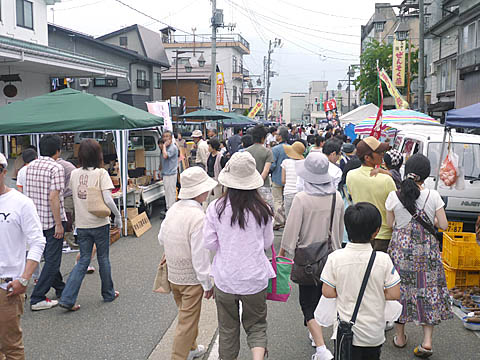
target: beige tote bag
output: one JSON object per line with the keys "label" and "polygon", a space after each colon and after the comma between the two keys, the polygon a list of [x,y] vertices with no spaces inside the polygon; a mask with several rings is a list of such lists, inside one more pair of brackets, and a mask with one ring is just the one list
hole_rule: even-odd
{"label": "beige tote bag", "polygon": [[157,273],[154,282],[153,288],[153,292],[165,294],[167,294],[171,292],[170,284],[168,280],[168,270],[166,260],[164,255],[161,260],[158,266]]}
{"label": "beige tote bag", "polygon": [[87,190],[87,206],[88,212],[100,218],[104,218],[110,216],[111,211],[105,203],[103,197],[102,191],[100,187],[100,178],[103,174],[103,172],[98,175],[96,180],[94,186],[88,187]]}

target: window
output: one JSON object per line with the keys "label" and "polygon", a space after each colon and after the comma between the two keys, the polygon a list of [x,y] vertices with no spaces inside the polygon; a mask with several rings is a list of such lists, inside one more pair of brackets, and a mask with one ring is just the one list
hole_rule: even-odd
{"label": "window", "polygon": [[448,91],[455,90],[456,86],[456,75],[457,77],[456,68],[456,59],[450,59],[438,65],[438,72],[437,77],[438,83],[437,92],[440,93]]}
{"label": "window", "polygon": [[156,142],[154,136],[150,136],[140,135],[135,134],[130,136],[131,147],[134,149],[137,148],[142,148],[146,150],[147,151],[155,151],[157,148]]}
{"label": "window", "polygon": [[142,70],[137,70],[137,79],[142,80],[146,80],[146,71]]}
{"label": "window", "polygon": [[154,88],[157,89],[161,89],[161,74],[158,72],[154,72],[154,76],[153,78],[154,84]]}
{"label": "window", "polygon": [[146,71],[142,70],[137,70],[137,88],[149,88],[150,86],[150,81],[147,81],[146,78]]}
{"label": "window", "polygon": [[232,55],[232,72],[239,72],[237,71],[238,65],[238,61],[236,56],[234,55]]}
{"label": "window", "polygon": [[116,78],[95,78],[94,81],[94,87],[116,87],[118,86],[118,82]]}
{"label": "window", "polygon": [[476,47],[476,24],[475,22],[468,25],[463,28],[463,34],[462,39],[463,37],[462,46],[463,52],[466,52]]}
{"label": "window", "polygon": [[128,45],[128,37],[124,36],[120,36],[122,37],[119,37],[119,45],[123,47],[127,47]]}
{"label": "window", "polygon": [[19,26],[24,27],[29,29],[33,29],[33,3],[29,1],[25,0],[16,0],[16,10],[17,26]]}
{"label": "window", "polygon": [[[480,173],[480,144],[468,143],[451,143],[452,151],[459,156],[459,164],[463,169],[464,175],[466,180],[476,179]],[[442,144],[441,142],[437,142],[433,143],[429,143],[428,148],[427,157],[429,158],[431,165],[431,176],[436,176],[438,171],[439,160]]]}
{"label": "window", "polygon": [[387,43],[390,45],[392,45],[394,41],[394,36],[392,35],[388,35],[387,38]]}

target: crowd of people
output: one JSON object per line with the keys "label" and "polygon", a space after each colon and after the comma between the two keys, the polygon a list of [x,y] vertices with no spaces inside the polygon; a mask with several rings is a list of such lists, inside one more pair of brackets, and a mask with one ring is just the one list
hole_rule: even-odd
{"label": "crowd of people", "polygon": [[[387,300],[399,300],[404,308],[396,324],[395,347],[404,348],[409,340],[404,326],[409,321],[423,327],[424,338],[414,349],[415,356],[427,357],[433,354],[432,327],[451,317],[448,293],[437,239],[425,227],[446,229],[447,223],[443,202],[437,191],[424,188],[424,182],[430,173],[430,162],[424,155],[416,154],[405,162],[403,180],[399,171],[404,159],[401,153],[373,137],[353,141],[331,125],[322,130],[315,126],[266,127],[258,125],[247,130],[237,129],[224,143],[213,130],[206,141],[197,129],[192,135],[196,152],[195,165],[180,173],[180,189],[177,197],[179,138],[165,131],[159,144],[167,210],[158,237],[168,268],[168,278],[179,312],[171,358],[175,360],[197,358],[205,353],[205,346],[196,343],[203,296],[215,299],[219,328],[219,355],[222,360],[237,360],[240,349],[240,324],[244,328],[253,360],[263,359],[268,353],[266,292],[269,280],[277,276],[265,252],[273,246],[274,231],[283,229],[279,255],[293,257],[298,249],[328,241],[330,254],[315,284],[299,284],[299,303],[308,335],[315,349],[312,360],[333,359],[332,352],[326,347],[322,330],[314,315],[321,297],[336,298],[339,319],[348,322],[352,316],[363,276],[373,250],[376,256],[355,325],[352,359],[379,359],[387,328],[383,310]],[[8,359],[24,359],[20,318],[23,311],[24,293],[43,255],[44,263],[30,298],[30,306],[33,311],[50,309],[57,305],[69,311],[80,310],[77,297],[95,250],[102,284],[101,295],[106,303],[119,297],[113,283],[109,258],[110,215],[114,216],[114,226],[122,227],[121,215],[112,198],[113,183],[103,166],[101,146],[94,140],[84,140],[79,147],[78,165],[60,159],[61,139],[55,135],[44,135],[39,142],[40,156],[32,149],[24,153],[25,165],[18,175],[18,191],[5,185],[7,161],[0,153],[0,222],[4,237],[0,259],[0,353]],[[78,261],[65,284],[60,269],[63,242],[67,231],[71,232],[80,250]],[[45,297],[51,288],[55,289],[58,301]],[[92,200],[105,206],[103,210],[92,210]]]}
{"label": "crowd of people", "polygon": [[[219,328],[219,355],[222,360],[237,359],[240,348],[240,324],[244,327],[253,359],[263,359],[268,352],[266,292],[268,280],[276,276],[265,253],[273,244],[275,230],[284,228],[278,255],[294,257],[297,249],[331,241],[331,252],[316,285],[299,284],[299,303],[312,345],[316,348],[311,360],[333,359],[332,352],[326,347],[322,330],[314,315],[321,297],[335,298],[340,319],[348,322],[352,316],[364,273],[373,251],[376,256],[354,328],[352,359],[379,359],[385,338],[384,332],[394,327],[385,321],[384,309],[388,300],[400,300],[403,310],[395,325],[394,347],[404,348],[408,340],[404,326],[409,321],[423,327],[424,337],[413,350],[416,356],[427,357],[433,354],[432,332],[434,326],[451,317],[448,292],[437,239],[416,220],[418,215],[432,227],[447,228],[444,204],[438,192],[424,188],[424,182],[431,172],[428,158],[417,153],[405,162],[405,178],[401,179],[400,170],[404,159],[401,153],[373,137],[351,141],[341,130],[329,125],[324,131],[312,126],[298,129],[294,126],[276,128],[259,125],[247,130],[237,129],[222,146],[213,132],[206,142],[199,131],[192,134],[197,147],[197,167],[190,168],[181,173],[179,200],[167,214],[160,231],[159,239],[164,248],[175,300],[179,309],[179,320],[171,359],[192,359],[205,351],[205,347],[196,343],[202,296],[215,298]],[[179,227],[179,213],[192,220],[187,226]],[[195,304],[191,303],[195,291]],[[214,255],[210,262],[209,252]]]}

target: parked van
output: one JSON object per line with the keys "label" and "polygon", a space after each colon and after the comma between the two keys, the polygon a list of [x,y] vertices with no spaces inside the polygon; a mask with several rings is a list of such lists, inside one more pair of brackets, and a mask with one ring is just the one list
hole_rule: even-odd
{"label": "parked van", "polygon": [[[454,187],[450,189],[439,182],[438,190],[446,203],[446,211],[450,229],[454,228],[458,231],[474,232],[475,222],[480,212],[480,135],[458,133],[452,129],[451,147],[453,151],[459,158],[459,164],[465,180],[465,187],[462,191]],[[436,125],[404,125],[395,127],[399,129],[394,141],[394,147],[403,153],[405,162],[410,156],[416,153],[421,153],[429,158],[431,165],[431,174],[424,184],[428,188],[434,189],[440,162],[446,158],[449,137],[447,136],[444,152],[441,156],[442,143],[444,134],[444,127]]]}

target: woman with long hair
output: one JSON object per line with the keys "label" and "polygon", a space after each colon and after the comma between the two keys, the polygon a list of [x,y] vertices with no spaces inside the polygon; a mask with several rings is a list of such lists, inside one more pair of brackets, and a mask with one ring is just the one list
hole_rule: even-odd
{"label": "woman with long hair", "polygon": [[114,187],[108,173],[103,167],[103,158],[101,146],[96,140],[86,139],[81,142],[78,155],[80,167],[72,171],[70,179],[70,186],[72,190],[76,217],[75,222],[77,230],[77,241],[80,251],[80,259],[70,274],[58,305],[68,310],[75,311],[81,307],[75,304],[83,280],[91,260],[93,247],[96,245],[101,285],[101,294],[105,302],[112,302],[119,296],[119,292],[114,290],[109,257],[110,233],[110,216],[98,217],[88,211],[88,187],[98,187],[102,193],[103,201],[115,216],[115,226],[121,229],[122,225],[121,216],[112,198],[111,191]]}
{"label": "woman with long hair", "polygon": [[[273,245],[273,211],[256,190],[264,185],[264,180],[257,170],[255,160],[249,152],[238,152],[233,155],[219,175],[218,180],[226,189],[223,195],[208,206],[204,227],[204,247],[216,253],[213,260],[211,273],[215,284],[214,290],[219,326],[219,351],[220,359],[225,360],[237,359],[240,347],[240,336],[239,329],[241,321],[247,334],[247,341],[254,360],[264,359],[267,346],[267,321],[266,290],[269,279],[276,276],[264,251]],[[243,313],[240,321],[239,304],[241,300]]]}
{"label": "woman with long hair", "polygon": [[395,347],[404,348],[407,343],[407,337],[405,333],[405,323],[412,322],[423,327],[424,339],[414,350],[414,354],[419,357],[428,357],[432,355],[432,341],[433,327],[452,316],[449,303],[449,297],[446,280],[437,238],[433,234],[434,224],[445,231],[448,226],[443,201],[438,192],[424,187],[424,181],[429,177],[431,168],[428,158],[420,154],[415,154],[405,163],[405,178],[401,184],[400,190],[391,192],[386,201],[387,223],[394,229],[388,251],[401,278],[401,302],[403,306],[402,313],[396,325],[396,334],[393,339]]}

